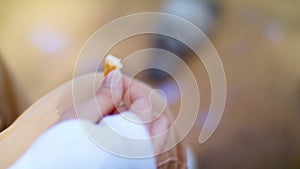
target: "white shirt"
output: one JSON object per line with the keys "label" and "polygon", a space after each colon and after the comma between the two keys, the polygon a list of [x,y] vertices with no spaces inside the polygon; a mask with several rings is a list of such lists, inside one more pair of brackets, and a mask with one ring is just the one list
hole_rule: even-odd
{"label": "white shirt", "polygon": [[[22,157],[9,168],[12,169],[70,169],[115,169],[119,168],[126,169],[134,169],[143,168],[152,169],[156,168],[155,157],[139,158],[132,158],[119,156],[109,152],[98,146],[87,134],[82,127],[82,122],[86,125],[93,128],[94,131],[99,132],[99,136],[103,138],[110,138],[110,132],[104,132],[112,129],[128,137],[146,138],[149,137],[148,132],[144,126],[129,121],[120,115],[106,116],[98,125],[91,122],[83,120],[79,123],[77,119],[65,121],[55,125],[42,134],[30,147]],[[151,142],[149,142],[142,147],[138,146],[131,146],[125,143],[115,144],[119,140],[110,140],[113,145],[120,145],[112,148],[118,151],[125,152],[154,151]],[[132,117],[135,116],[132,112],[124,112],[124,115]]]}

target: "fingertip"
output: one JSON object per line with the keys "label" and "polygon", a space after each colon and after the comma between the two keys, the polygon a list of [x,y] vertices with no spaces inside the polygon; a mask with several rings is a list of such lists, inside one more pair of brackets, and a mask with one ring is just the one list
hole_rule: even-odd
{"label": "fingertip", "polygon": [[123,84],[122,79],[122,74],[120,70],[115,70],[111,72],[110,72],[104,80],[103,84],[101,84],[105,87],[111,87],[113,88],[118,87],[118,86]]}

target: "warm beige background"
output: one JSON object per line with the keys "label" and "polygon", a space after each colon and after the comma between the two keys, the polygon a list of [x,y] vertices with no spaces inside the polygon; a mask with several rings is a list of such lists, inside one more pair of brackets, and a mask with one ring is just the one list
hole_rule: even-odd
{"label": "warm beige background", "polygon": [[[298,160],[300,155],[300,127],[298,123],[300,116],[299,111],[300,85],[300,13],[299,9],[300,1],[293,0],[279,1],[266,0],[262,1],[254,0],[241,1],[235,0],[224,0],[219,2],[224,9],[218,23],[218,27],[212,37],[212,41],[221,57],[225,68],[228,84],[228,95],[225,113],[218,129],[208,142],[202,145],[197,143],[200,125],[196,124],[194,129],[187,138],[199,158],[201,168],[292,168],[300,165]],[[31,1],[11,1],[5,0],[0,2],[0,51],[17,85],[28,101],[32,103],[51,90],[65,81],[71,78],[75,62],[81,48],[89,36],[104,24],[118,17],[135,12],[156,11],[159,7],[159,1],[140,1],[136,0],[128,2],[115,0],[111,1],[45,1],[41,2]],[[54,53],[46,53],[30,39],[37,29],[45,33],[64,34],[66,42],[64,48]],[[190,65],[199,78],[201,96],[202,102],[201,113],[206,112],[209,104],[210,89],[207,77],[203,67],[199,68],[195,60]],[[124,57],[136,50],[147,46],[147,42],[137,38],[119,46],[114,50],[117,55]],[[270,32],[276,35],[270,37]]]}

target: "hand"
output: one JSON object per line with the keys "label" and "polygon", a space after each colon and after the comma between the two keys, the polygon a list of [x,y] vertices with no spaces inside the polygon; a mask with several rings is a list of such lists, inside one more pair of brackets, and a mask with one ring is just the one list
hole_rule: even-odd
{"label": "hand", "polygon": [[[88,109],[93,106],[94,99],[89,100],[80,105],[79,104],[79,109],[88,111],[81,111],[77,114],[79,118],[87,119],[96,123],[100,121],[103,116],[118,113],[128,110],[135,113],[137,115],[147,128],[151,137],[156,157],[157,167],[160,168],[186,168],[186,163],[185,150],[182,144],[178,144],[178,131],[170,126],[174,120],[170,111],[166,106],[166,102],[161,95],[147,85],[141,82],[121,74],[119,71],[113,71],[104,80],[96,95],[96,99],[99,107],[100,107],[100,112],[94,109]],[[61,120],[77,117],[73,108],[63,114]]]}
{"label": "hand", "polygon": [[[133,79],[124,75],[122,75],[120,71],[113,71],[105,78],[99,89],[96,94],[96,100],[100,111],[97,109],[91,109],[95,103],[95,99],[93,98],[88,100],[81,104],[75,108],[81,110],[76,112],[74,107],[64,113],[61,117],[60,121],[72,118],[81,118],[89,120],[97,124],[104,116],[112,114],[120,113],[124,111],[130,111],[135,113],[144,123],[148,130],[151,137],[154,137],[162,133],[169,128],[172,121],[173,121],[172,114],[166,106],[166,100],[157,92],[147,85],[139,81]],[[153,140],[154,145],[155,149],[155,153],[158,154],[162,151],[164,146],[166,142],[166,133],[164,137],[160,137],[157,139]]]}

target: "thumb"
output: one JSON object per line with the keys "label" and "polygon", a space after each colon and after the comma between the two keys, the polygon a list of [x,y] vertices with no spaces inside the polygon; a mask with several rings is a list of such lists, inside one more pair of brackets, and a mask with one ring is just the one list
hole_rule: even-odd
{"label": "thumb", "polygon": [[105,78],[97,92],[96,91],[95,97],[93,97],[77,105],[73,108],[65,112],[62,116],[60,120],[61,121],[72,118],[76,118],[76,117],[89,120],[90,121],[95,122],[99,122],[103,116],[104,116],[112,112],[119,104],[122,98],[123,94],[123,87],[122,76],[121,71],[117,70],[109,73],[107,77]]}
{"label": "thumb", "polygon": [[113,111],[113,110],[117,108],[121,101],[123,96],[123,86],[122,75],[120,71],[119,70],[115,70],[115,71],[110,72],[103,82],[100,88],[96,94],[96,99],[101,112],[102,116],[106,115]]}

